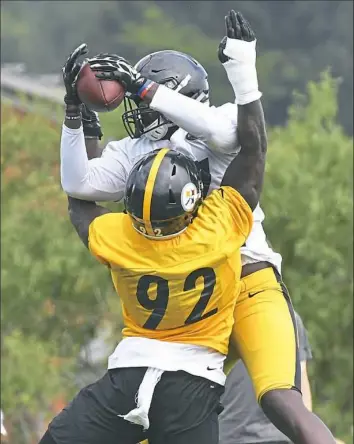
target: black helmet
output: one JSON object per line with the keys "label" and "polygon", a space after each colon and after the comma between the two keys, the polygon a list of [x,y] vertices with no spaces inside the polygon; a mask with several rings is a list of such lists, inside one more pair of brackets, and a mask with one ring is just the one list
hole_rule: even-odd
{"label": "black helmet", "polygon": [[138,232],[152,239],[160,239],[177,235],[184,231],[192,220],[202,200],[202,183],[198,167],[192,158],[173,150],[164,148],[159,150],[155,150],[145,156],[135,164],[128,177],[126,184],[124,203],[126,212],[132,217],[133,226]]}
{"label": "black helmet", "polygon": [[[200,63],[190,56],[181,52],[170,50],[164,50],[149,54],[140,60],[135,66],[136,70],[144,77],[157,83],[162,84],[183,94],[199,101],[204,102],[209,99],[209,86],[207,78],[207,73]],[[124,126],[126,130],[131,138],[138,138],[145,133],[153,140],[159,140],[165,137],[170,128],[178,129],[175,125],[158,112],[151,109],[137,96],[129,98],[125,98],[124,103],[125,111],[122,116]]]}

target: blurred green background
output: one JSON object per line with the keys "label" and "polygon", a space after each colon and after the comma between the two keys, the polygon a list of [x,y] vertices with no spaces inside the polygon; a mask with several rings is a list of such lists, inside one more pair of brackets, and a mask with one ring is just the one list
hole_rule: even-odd
{"label": "blurred green background", "polygon": [[334,76],[342,79],[339,96],[340,108],[339,117],[346,130],[351,134],[353,130],[353,1],[225,1],[221,0],[205,1],[11,1],[2,0],[1,5],[1,58],[3,62],[24,62],[31,73],[59,73],[64,61],[73,49],[82,42],[87,42],[91,55],[101,52],[113,52],[128,58],[133,63],[149,52],[162,49],[173,49],[185,51],[204,64],[209,74],[212,87],[211,99],[216,105],[230,100],[231,89],[226,80],[226,75],[216,56],[217,46],[224,34],[224,16],[230,8],[241,11],[254,27],[258,41],[258,66],[260,89],[266,93],[263,100],[266,109],[268,122],[272,125],[285,123],[287,110],[291,100],[289,93],[294,89],[304,90],[306,83],[310,80],[318,80],[321,72],[331,65]]}
{"label": "blurred green background", "polygon": [[[336,436],[348,443],[353,439],[353,144],[352,136],[352,2],[254,1],[148,2],[1,1],[1,63],[24,63],[28,74],[34,79],[41,74],[58,73],[71,50],[83,41],[87,41],[92,55],[100,51],[113,51],[135,62],[143,55],[154,50],[171,48],[188,52],[204,64],[210,74],[212,102],[218,104],[233,100],[231,88],[216,55],[218,43],[224,34],[224,16],[231,7],[241,11],[254,27],[258,38],[258,70],[269,133],[269,151],[264,191],[261,202],[267,214],[265,228],[274,247],[283,254],[284,279],[291,292],[296,310],[300,313],[309,332],[314,358],[309,367],[314,399],[314,410],[324,419]],[[65,197],[59,184],[59,151],[61,108],[55,110],[56,120],[46,118],[54,113],[43,101],[34,103],[30,114],[3,102],[1,113],[1,211],[1,323],[1,403],[14,444],[35,444],[38,432],[54,414],[55,410],[80,387],[96,378],[104,371],[107,356],[119,340],[121,325],[120,306],[106,270],[92,259],[78,239],[68,220]],[[119,110],[101,115],[105,140],[125,137]],[[20,96],[20,103],[25,105],[26,99]]]}

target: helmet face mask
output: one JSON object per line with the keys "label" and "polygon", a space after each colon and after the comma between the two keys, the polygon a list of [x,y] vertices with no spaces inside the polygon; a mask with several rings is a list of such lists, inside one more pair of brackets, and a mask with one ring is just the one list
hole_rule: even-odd
{"label": "helmet face mask", "polygon": [[125,111],[122,118],[124,126],[128,134],[132,138],[138,138],[145,135],[152,140],[161,140],[166,135],[169,128],[176,126],[168,120],[160,113],[151,109],[148,105],[141,101],[138,105],[133,99],[125,97],[124,100],[124,105]]}
{"label": "helmet face mask", "polygon": [[[183,53],[170,50],[165,50],[153,53],[146,56],[137,63],[135,67],[142,75],[148,79],[177,91],[186,96],[202,102],[208,101],[209,95],[209,88],[206,71],[198,62],[191,57]],[[167,119],[160,113],[153,110],[144,104],[142,100],[138,97],[132,97],[123,99],[125,111],[122,116],[123,123],[128,135],[132,138],[138,138],[144,135],[152,140],[160,140],[165,137],[170,129],[179,129],[176,125]]]}
{"label": "helmet face mask", "polygon": [[176,151],[167,149],[161,149],[152,152],[144,156],[133,168],[127,180],[124,202],[126,212],[131,218],[134,229],[141,234],[150,239],[159,240],[167,239],[181,234],[193,220],[203,199],[203,186],[200,175],[200,171],[193,159]]}

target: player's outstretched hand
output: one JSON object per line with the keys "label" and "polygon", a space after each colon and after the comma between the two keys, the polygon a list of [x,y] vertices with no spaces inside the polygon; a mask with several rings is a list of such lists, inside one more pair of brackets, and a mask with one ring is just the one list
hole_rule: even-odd
{"label": "player's outstretched hand", "polygon": [[245,42],[252,42],[256,40],[255,34],[247,20],[243,17],[241,13],[231,10],[225,17],[226,36],[222,40],[219,45],[218,53],[218,57],[221,63],[227,62],[230,58],[224,52],[226,45],[228,39],[232,39],[241,40]]}
{"label": "player's outstretched hand", "polygon": [[78,61],[79,58],[84,55],[88,52],[87,43],[82,43],[71,53],[62,69],[64,85],[66,89],[66,94],[64,100],[67,105],[80,105],[81,102],[77,94],[76,87],[76,83],[81,69],[84,63]]}
{"label": "player's outstretched hand", "polygon": [[249,23],[243,16],[240,12],[236,12],[232,9],[225,18],[226,33],[227,37],[242,40],[249,42],[255,40],[255,35]]}
{"label": "player's outstretched hand", "polygon": [[124,87],[129,94],[136,94],[140,87],[146,81],[127,60],[114,54],[102,53],[92,58],[88,59],[91,69],[96,72],[96,77],[101,80],[112,80],[119,81]]}

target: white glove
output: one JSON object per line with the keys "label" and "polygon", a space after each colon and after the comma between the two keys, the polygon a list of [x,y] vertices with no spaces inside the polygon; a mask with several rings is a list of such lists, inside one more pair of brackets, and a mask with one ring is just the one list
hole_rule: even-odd
{"label": "white glove", "polygon": [[255,34],[247,20],[243,17],[241,13],[231,10],[225,17],[226,36],[220,41],[218,52],[218,58],[224,67],[235,94],[235,102],[240,105],[244,105],[259,99],[262,95],[258,89],[258,84],[256,66],[256,39]]}
{"label": "white glove", "polygon": [[223,64],[229,80],[235,93],[236,103],[240,105],[244,105],[259,99],[263,95],[258,89],[258,82],[256,66],[256,40],[249,42],[241,40],[229,38],[227,36],[225,48],[222,52],[230,59]]}

